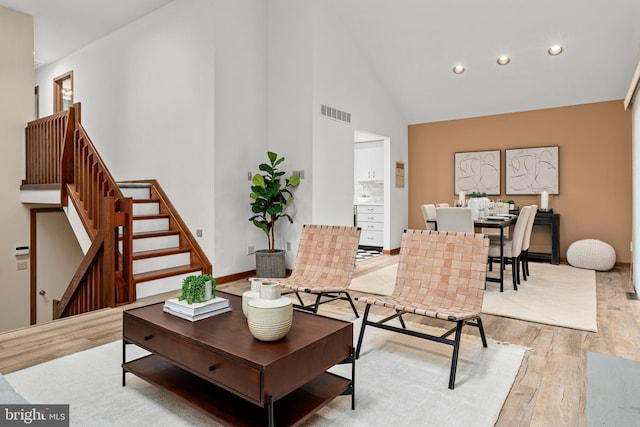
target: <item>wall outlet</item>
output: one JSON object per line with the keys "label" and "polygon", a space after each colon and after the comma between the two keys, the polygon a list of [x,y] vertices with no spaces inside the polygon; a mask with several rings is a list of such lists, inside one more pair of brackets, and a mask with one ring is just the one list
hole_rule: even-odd
{"label": "wall outlet", "polygon": [[196,236],[198,237],[202,237],[203,235],[203,230],[201,229],[197,229],[196,232]]}
{"label": "wall outlet", "polygon": [[22,261],[17,263],[17,270],[19,271],[23,270],[27,270],[28,266],[28,262],[26,261]]}
{"label": "wall outlet", "polygon": [[249,245],[247,248],[247,255],[249,255],[254,254],[255,250],[254,251],[254,247],[253,245]]}

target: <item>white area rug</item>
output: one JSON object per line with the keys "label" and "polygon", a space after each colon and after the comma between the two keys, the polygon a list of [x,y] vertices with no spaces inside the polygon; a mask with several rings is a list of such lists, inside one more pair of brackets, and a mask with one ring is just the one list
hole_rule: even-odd
{"label": "white area rug", "polygon": [[510,266],[505,272],[505,281],[504,292],[499,292],[498,284],[489,282],[485,291],[482,312],[501,316],[564,327],[597,332],[597,305],[595,272],[591,270],[580,269],[565,265],[554,265],[542,263],[530,263],[530,275],[527,281],[521,281],[517,291],[512,290]]}
{"label": "white area rug", "polygon": [[[565,265],[557,265],[531,262],[530,266],[531,276],[518,287],[518,291],[513,291],[511,283],[511,271],[509,265],[505,273],[505,281],[504,292],[500,293],[498,283],[488,282],[484,296],[483,313],[576,329],[597,332],[597,308],[595,272],[591,270],[580,269]],[[397,263],[353,279],[349,288],[351,290],[382,295],[391,295],[393,291],[397,272]]]}
{"label": "white area rug", "polygon": [[394,289],[398,264],[393,264],[375,271],[352,279],[351,283],[348,289],[351,290],[381,295],[391,295]]}
{"label": "white area rug", "polygon": [[[516,376],[526,348],[515,345],[501,344],[490,340],[488,349],[483,349],[479,338],[469,337],[462,341],[455,390],[448,390],[448,375],[452,347],[371,328],[366,331],[361,357],[356,364],[356,411],[351,411],[350,396],[339,396],[304,424],[308,426],[380,426],[384,425],[405,426],[427,425],[450,426],[493,426]],[[51,361],[34,367],[6,375],[11,385],[31,403],[70,403],[71,426],[192,426],[217,425],[213,421],[167,393],[128,373],[127,386],[121,387],[121,341],[106,345]],[[334,367],[336,371],[346,369],[345,376],[350,375],[350,365]],[[354,339],[358,336],[359,327],[354,327]]]}

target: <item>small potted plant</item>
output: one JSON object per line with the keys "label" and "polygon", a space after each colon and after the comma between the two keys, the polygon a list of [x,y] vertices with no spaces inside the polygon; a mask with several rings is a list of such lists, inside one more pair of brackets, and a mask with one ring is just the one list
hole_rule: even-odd
{"label": "small potted plant", "polygon": [[515,210],[515,204],[514,200],[510,199],[505,202],[509,205],[509,210]]}
{"label": "small potted plant", "polygon": [[216,281],[214,277],[206,274],[202,275],[191,275],[184,278],[182,285],[182,292],[178,300],[187,302],[187,304],[199,303],[207,301],[215,297],[215,287]]}

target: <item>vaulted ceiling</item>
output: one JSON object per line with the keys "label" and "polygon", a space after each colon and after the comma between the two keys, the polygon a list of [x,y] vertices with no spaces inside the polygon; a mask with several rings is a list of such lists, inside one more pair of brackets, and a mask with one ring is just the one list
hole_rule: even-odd
{"label": "vaulted ceiling", "polygon": [[[611,100],[624,98],[632,77],[640,51],[640,0],[538,0],[534,1],[506,0],[313,0],[328,2],[334,9],[336,24],[348,27],[356,43],[408,123],[418,123]],[[55,60],[108,34],[155,9],[167,4],[171,0],[113,0],[102,2],[89,2],[84,0],[0,0],[0,5],[34,15],[36,60],[45,63]],[[553,43],[563,46],[563,53],[552,57],[546,51]],[[509,64],[500,67],[496,61],[501,54],[512,58]],[[459,63],[465,67],[465,73],[455,75],[451,69]]]}

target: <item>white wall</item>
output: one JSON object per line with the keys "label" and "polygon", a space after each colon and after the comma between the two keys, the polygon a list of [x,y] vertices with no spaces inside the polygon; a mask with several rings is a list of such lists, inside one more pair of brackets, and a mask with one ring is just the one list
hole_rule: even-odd
{"label": "white wall", "polygon": [[256,249],[266,248],[266,235],[247,220],[252,216],[249,198],[251,183],[248,179],[248,172],[258,173],[258,165],[267,160],[267,37],[266,2],[259,0],[228,1],[217,0],[213,22],[216,42],[215,55],[215,132],[214,192],[207,195],[214,203],[215,213],[214,217],[215,243],[214,273],[218,275],[242,272],[255,269],[255,256],[247,254],[247,247],[252,245]]}
{"label": "white wall", "polygon": [[[640,189],[640,105],[635,105],[632,109],[632,158],[632,193],[633,201],[632,234],[633,232],[632,240],[633,252],[632,256],[633,276],[633,283],[635,287],[636,293],[640,293],[640,287],[638,269],[640,265],[640,199],[638,192]],[[636,95],[635,103],[640,102],[640,98]]]}
{"label": "white wall", "polygon": [[29,270],[17,270],[17,262],[29,261],[28,257],[15,257],[15,246],[29,245],[29,210],[21,204],[19,187],[25,176],[24,143],[24,130],[27,122],[34,118],[33,38],[33,20],[30,16],[0,7],[0,73],[0,153],[0,193],[4,202],[0,214],[0,302],[0,330],[12,329],[28,325],[30,320],[29,304],[30,298],[30,279]]}
{"label": "white wall", "polygon": [[[191,230],[203,229],[203,237],[198,241],[213,263],[214,275],[221,276],[255,268],[254,259],[246,255],[247,243],[256,244],[261,234],[247,221],[250,213],[247,171],[257,169],[259,154],[266,146],[266,23],[264,2],[257,0],[228,1],[177,0],[51,65],[38,69],[37,78],[42,88],[50,88],[52,78],[70,70],[74,70],[74,101],[82,103],[83,124],[116,180],[157,179],[168,195]],[[43,98],[43,116],[51,113],[51,96],[48,92]]]}
{"label": "white wall", "polygon": [[[399,113],[385,89],[381,84],[367,59],[362,56],[352,36],[352,31],[362,31],[362,28],[347,28],[334,12],[331,5],[324,2],[314,2],[313,15],[314,37],[313,42],[314,64],[314,99],[312,111],[314,123],[313,169],[315,178],[313,192],[313,219],[319,222],[344,225],[353,223],[353,180],[354,130],[362,130],[387,137],[389,142],[385,143],[385,231],[384,250],[399,248],[402,233],[407,226],[408,188],[395,188],[395,177],[391,173],[395,167],[395,161],[403,161],[407,165],[408,147],[407,123]],[[351,113],[352,121],[351,125],[320,117],[320,107],[321,103]]]}
{"label": "white wall", "polygon": [[[214,264],[214,275],[222,276],[255,269],[254,256],[247,256],[247,247],[266,248],[266,236],[247,221],[250,216],[248,172],[257,173],[258,164],[265,161],[267,149],[285,156],[284,171],[303,170],[306,176],[295,191],[295,202],[290,212],[294,216],[295,224],[280,223],[276,244],[282,248],[293,244],[286,264],[292,268],[300,230],[305,223],[352,224],[353,186],[353,131],[356,126],[391,138],[387,161],[406,160],[407,130],[365,60],[359,57],[350,36],[323,3],[310,0],[241,0],[237,1],[178,0],[51,65],[38,70],[37,78],[42,87],[50,87],[52,78],[73,69],[74,73],[74,101],[82,102],[84,126],[117,180],[157,178],[191,229],[204,229],[200,243]],[[399,247],[400,235],[407,223],[407,188],[386,190],[389,225],[395,231],[387,247]],[[345,108],[355,114],[352,127],[319,119],[319,103]],[[335,52],[329,45],[343,36],[345,45]],[[43,105],[51,106],[51,94],[42,97]],[[326,37],[326,30],[337,34]]]}
{"label": "white wall", "polygon": [[[323,2],[307,0],[274,0],[268,4],[269,28],[269,147],[286,154],[288,162],[287,170],[305,170],[305,178],[296,192],[294,227],[285,224],[282,241],[290,241],[295,250],[301,226],[307,223],[342,225],[353,225],[353,181],[354,129],[361,129],[390,137],[386,168],[388,174],[392,160],[407,161],[407,124],[397,112],[366,60],[361,57],[348,29],[335,16],[330,7]],[[385,249],[399,248],[401,235],[407,223],[407,189],[392,189],[388,178],[385,193],[387,228],[393,231],[385,241]],[[351,113],[353,121],[351,125],[320,117],[320,104],[325,104]],[[293,259],[288,259],[288,266],[292,266]]]}
{"label": "white wall", "polygon": [[[294,170],[304,170],[305,177],[294,191],[294,201],[289,212],[293,217],[294,225],[289,224],[286,219],[279,221],[276,239],[276,247],[286,248],[286,242],[291,242],[292,251],[287,253],[287,267],[292,268],[301,230],[304,224],[310,224],[316,222],[312,215],[312,198],[317,180],[316,174],[317,170],[312,162],[313,133],[312,122],[313,87],[312,22],[312,0],[270,0],[267,5],[268,29],[268,149],[286,157],[281,169],[290,173]],[[261,158],[266,160],[266,153],[262,153]]]}

